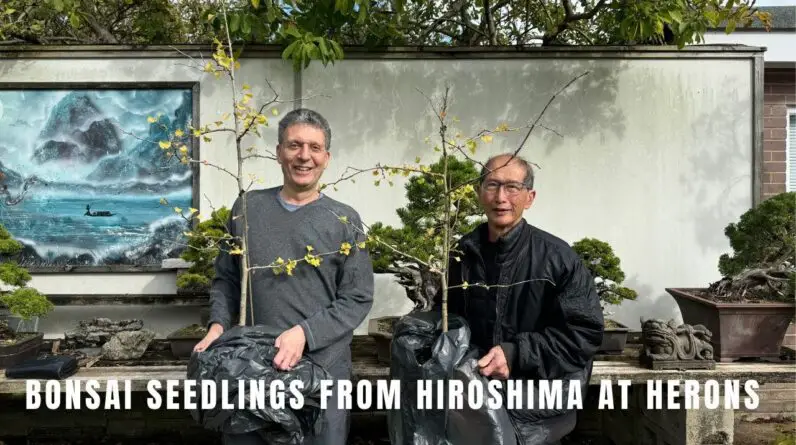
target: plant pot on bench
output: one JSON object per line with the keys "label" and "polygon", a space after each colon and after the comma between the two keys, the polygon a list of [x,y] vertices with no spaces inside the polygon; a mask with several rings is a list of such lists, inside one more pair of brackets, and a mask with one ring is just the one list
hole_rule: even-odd
{"label": "plant pot on bench", "polygon": [[0,340],[0,368],[4,369],[25,361],[36,358],[43,342],[43,333],[39,332],[31,333],[17,333],[17,337],[13,340]]}
{"label": "plant pot on bench", "polygon": [[613,320],[606,320],[602,343],[598,351],[599,354],[617,355],[621,355],[624,351],[630,329],[626,326]]}
{"label": "plant pot on bench", "polygon": [[377,356],[379,362],[385,364],[389,364],[391,357],[391,343],[393,336],[395,323],[402,317],[396,316],[386,316],[369,320],[368,325],[368,335],[372,337],[376,342]]}
{"label": "plant pot on bench", "polygon": [[740,359],[780,360],[781,348],[787,329],[796,312],[796,304],[780,302],[738,303],[720,303],[695,295],[708,290],[703,288],[667,288],[666,291],[674,297],[681,311],[684,323],[692,325],[703,324],[712,334],[711,343],[714,349],[714,357],[716,361],[728,362]]}
{"label": "plant pot on bench", "polygon": [[182,328],[170,334],[166,339],[169,341],[172,354],[177,358],[190,358],[194,347],[198,343],[204,338],[207,333],[207,329],[203,325],[194,324]]}

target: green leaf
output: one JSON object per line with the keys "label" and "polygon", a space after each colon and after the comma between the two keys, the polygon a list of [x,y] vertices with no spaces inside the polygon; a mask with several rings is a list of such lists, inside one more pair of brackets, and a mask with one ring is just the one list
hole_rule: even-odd
{"label": "green leaf", "polygon": [[53,0],[53,7],[59,12],[63,12],[64,8],[64,5],[63,0]]}
{"label": "green leaf", "polygon": [[249,36],[251,33],[251,16],[247,14],[243,18],[241,31],[245,34],[243,35]]}
{"label": "green leaf", "polygon": [[736,26],[736,22],[734,19],[730,19],[725,30],[726,35],[727,34],[730,34],[735,31]]}
{"label": "green leaf", "polygon": [[72,27],[77,29],[80,25],[80,20],[77,14],[70,14],[69,18],[69,22]]}
{"label": "green leaf", "polygon": [[239,28],[240,24],[240,16],[236,14],[232,15],[230,21],[229,25],[231,33],[235,33]]}

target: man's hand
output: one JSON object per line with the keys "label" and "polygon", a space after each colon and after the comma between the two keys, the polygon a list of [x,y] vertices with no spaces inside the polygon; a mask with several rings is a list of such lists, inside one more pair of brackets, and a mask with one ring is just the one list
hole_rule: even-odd
{"label": "man's hand", "polygon": [[219,337],[220,337],[224,330],[222,326],[217,323],[213,323],[209,329],[206,335],[199,343],[194,346],[194,351],[199,352],[203,351],[214,341]]}
{"label": "man's hand", "polygon": [[495,346],[482,358],[478,362],[481,374],[488,377],[494,377],[498,379],[508,379],[509,375],[509,368],[503,349],[499,346]]}
{"label": "man's hand", "polygon": [[280,370],[290,370],[302,357],[306,341],[305,335],[302,327],[297,325],[282,333],[275,341],[275,347],[279,349],[274,359],[275,366]]}

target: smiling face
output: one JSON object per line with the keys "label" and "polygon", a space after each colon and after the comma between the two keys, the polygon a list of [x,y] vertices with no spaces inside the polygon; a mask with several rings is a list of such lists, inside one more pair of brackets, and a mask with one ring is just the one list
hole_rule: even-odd
{"label": "smiling face", "polygon": [[535,198],[535,191],[530,189],[524,184],[526,171],[522,164],[514,160],[504,166],[511,156],[507,155],[493,158],[486,168],[494,170],[485,177],[480,187],[479,194],[479,200],[487,218],[490,232],[496,237],[504,234],[516,225],[522,217],[524,210],[530,208]]}
{"label": "smiling face", "polygon": [[310,124],[294,124],[287,128],[284,135],[284,142],[277,147],[277,158],[282,168],[284,179],[284,186],[296,191],[305,191],[315,189],[330,159],[330,153],[326,148],[324,131]]}

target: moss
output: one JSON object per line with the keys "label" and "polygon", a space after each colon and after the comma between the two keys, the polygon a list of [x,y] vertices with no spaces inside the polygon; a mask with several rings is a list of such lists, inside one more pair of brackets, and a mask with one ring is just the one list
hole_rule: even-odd
{"label": "moss", "polygon": [[193,325],[186,326],[176,331],[169,336],[171,338],[189,338],[204,337],[207,332],[207,328],[201,325],[197,324],[191,324]]}

